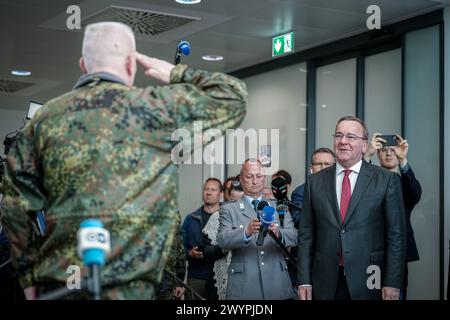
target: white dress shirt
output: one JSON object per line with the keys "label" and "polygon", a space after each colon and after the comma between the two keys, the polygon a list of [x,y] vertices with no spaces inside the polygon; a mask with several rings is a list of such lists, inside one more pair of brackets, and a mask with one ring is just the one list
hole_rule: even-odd
{"label": "white dress shirt", "polygon": [[[344,172],[345,168],[342,166],[337,162],[336,165],[336,189],[337,201],[339,209],[340,209],[340,205],[342,189],[342,184],[345,173]],[[352,172],[349,174],[349,178],[351,187],[351,192],[352,194],[354,189],[362,164],[362,160],[360,160],[360,161],[350,168],[349,168]]]}

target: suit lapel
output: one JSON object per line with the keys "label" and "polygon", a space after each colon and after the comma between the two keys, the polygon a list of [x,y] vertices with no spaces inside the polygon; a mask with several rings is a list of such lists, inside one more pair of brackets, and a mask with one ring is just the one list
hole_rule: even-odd
{"label": "suit lapel", "polygon": [[336,165],[333,165],[327,172],[325,176],[325,182],[324,189],[325,193],[328,197],[329,202],[333,210],[333,214],[337,221],[339,225],[342,225],[337,201],[336,188]]}
{"label": "suit lapel", "polygon": [[241,210],[243,214],[251,220],[251,219],[258,218],[256,213],[253,207],[247,200],[243,195],[241,199],[240,201],[244,204],[244,209],[243,211]]}
{"label": "suit lapel", "polygon": [[362,197],[365,193],[368,186],[371,180],[372,172],[370,166],[363,159],[362,164],[351,198],[349,207],[345,218],[344,225],[346,225],[350,219],[359,203]]}

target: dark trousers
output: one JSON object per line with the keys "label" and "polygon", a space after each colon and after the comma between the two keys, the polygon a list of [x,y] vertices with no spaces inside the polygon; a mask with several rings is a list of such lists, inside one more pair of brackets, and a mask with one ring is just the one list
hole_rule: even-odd
{"label": "dark trousers", "polygon": [[[188,276],[187,280],[187,284],[192,287],[192,289],[196,291],[199,295],[206,299],[207,298],[206,281],[208,281],[203,279],[189,278]],[[199,298],[194,295],[190,296],[190,295],[189,291],[186,291],[186,299],[191,300],[199,300]]]}
{"label": "dark trousers", "polygon": [[23,290],[19,283],[18,278],[13,274],[13,270],[10,262],[5,262],[0,259],[0,302],[11,301],[20,301],[25,300],[25,298]]}
{"label": "dark trousers", "polygon": [[351,300],[351,298],[347,284],[346,278],[345,276],[344,267],[339,266],[339,271],[337,285],[335,296],[335,300]]}
{"label": "dark trousers", "polygon": [[400,293],[400,300],[405,300],[407,299],[407,295],[408,277],[408,264],[406,261],[405,265],[404,274],[403,284],[404,286]]}

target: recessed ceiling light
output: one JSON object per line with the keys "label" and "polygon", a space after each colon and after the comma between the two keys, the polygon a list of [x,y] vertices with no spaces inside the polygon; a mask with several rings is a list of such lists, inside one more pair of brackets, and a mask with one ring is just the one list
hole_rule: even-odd
{"label": "recessed ceiling light", "polygon": [[223,60],[223,56],[215,55],[206,55],[202,56],[202,59],[206,61],[219,61]]}
{"label": "recessed ceiling light", "polygon": [[194,4],[199,3],[202,1],[200,0],[174,0],[178,3],[183,4]]}
{"label": "recessed ceiling light", "polygon": [[12,75],[19,76],[27,76],[31,75],[31,71],[23,70],[12,70],[11,73]]}

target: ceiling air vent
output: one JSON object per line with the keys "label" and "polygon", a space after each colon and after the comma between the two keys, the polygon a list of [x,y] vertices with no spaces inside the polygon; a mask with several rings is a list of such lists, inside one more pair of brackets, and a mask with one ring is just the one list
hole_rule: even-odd
{"label": "ceiling air vent", "polygon": [[92,23],[104,21],[110,21],[121,22],[131,27],[136,34],[155,36],[163,32],[175,29],[190,22],[199,20],[196,18],[179,16],[175,15],[170,15],[165,13],[142,10],[130,8],[126,8],[114,6],[110,6],[88,17],[82,21],[83,26]]}
{"label": "ceiling air vent", "polygon": [[33,85],[33,83],[29,83],[11,80],[4,79],[0,79],[0,93],[13,93],[31,86]]}

